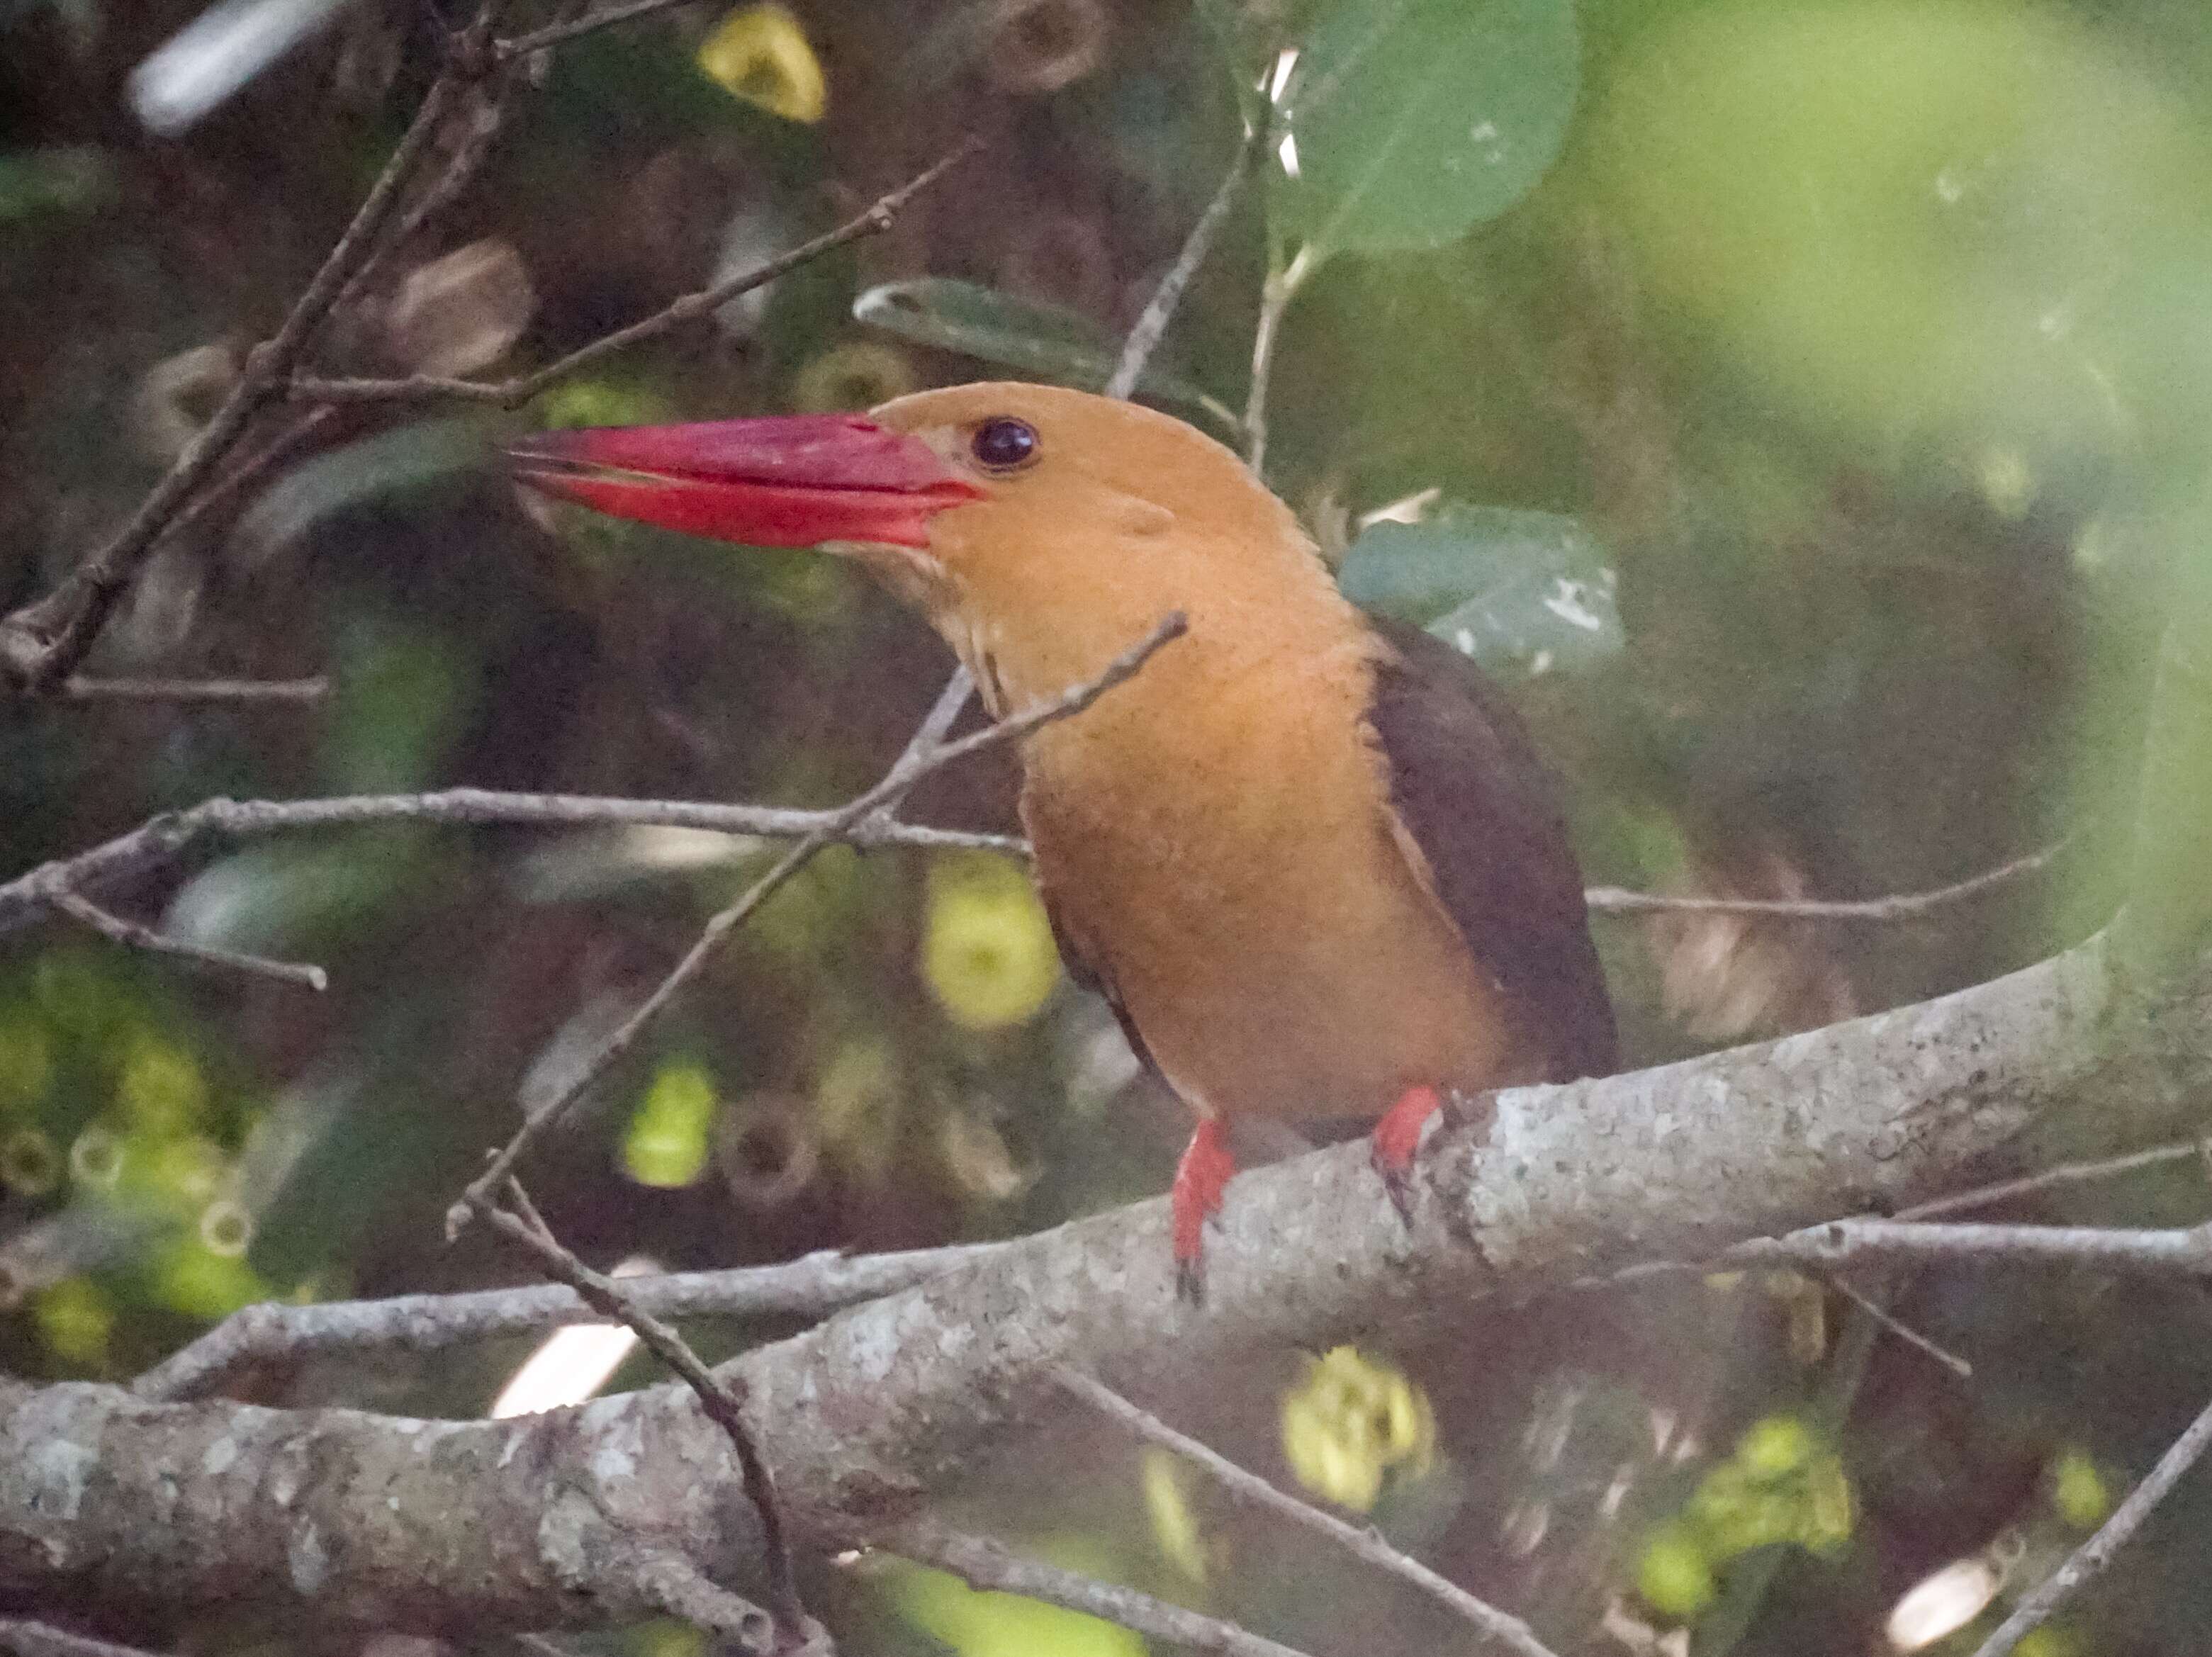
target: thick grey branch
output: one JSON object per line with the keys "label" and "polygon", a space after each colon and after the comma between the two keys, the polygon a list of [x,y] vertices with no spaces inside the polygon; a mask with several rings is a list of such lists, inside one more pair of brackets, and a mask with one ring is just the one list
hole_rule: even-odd
{"label": "thick grey branch", "polygon": [[[1996,1156],[2021,1155],[2039,1127],[2093,1123],[2121,1143],[2167,1137],[2212,1091],[2212,962],[2153,1004],[2118,991],[2100,942],[1988,985],[1824,1030],[1627,1076],[1498,1095],[1493,1121],[1455,1109],[1425,1144],[1413,1227],[1402,1226],[1355,1144],[1242,1175],[1231,1190],[1202,1313],[1176,1300],[1164,1201],[1152,1201],[1038,1235],[741,1358],[723,1371],[744,1384],[744,1413],[803,1539],[884,1534],[1058,1396],[1047,1375],[1062,1363],[1121,1384],[1278,1345],[1338,1340],[1402,1320],[1480,1316],[1480,1304],[1655,1258],[1710,1258],[1746,1237],[1786,1233],[1854,1211],[1899,1208],[1989,1176]],[[687,1558],[738,1593],[757,1591],[722,1571],[758,1555],[744,1504],[714,1500],[737,1478],[732,1451],[685,1389],[662,1387],[518,1422],[422,1424],[345,1411],[283,1412],[226,1404],[156,1405],[112,1387],[0,1387],[0,1592],[138,1594],[173,1605],[241,1601],[418,1628],[560,1626],[647,1614],[642,1595],[600,1562],[617,1541]]]}

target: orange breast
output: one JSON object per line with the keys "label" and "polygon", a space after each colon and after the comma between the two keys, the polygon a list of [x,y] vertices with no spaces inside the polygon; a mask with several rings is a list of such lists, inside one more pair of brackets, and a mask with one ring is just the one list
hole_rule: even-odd
{"label": "orange breast", "polygon": [[1055,913],[1078,950],[1113,985],[1161,1070],[1193,1106],[1207,1114],[1378,1115],[1414,1083],[1479,1089],[1532,1077],[1537,1068],[1516,1036],[1510,1007],[1413,874],[1391,834],[1383,768],[1364,729],[1370,673],[1365,634],[1332,617],[1320,632],[1230,652],[1194,634],[1079,718],[1044,728],[1029,744],[1024,812]]}

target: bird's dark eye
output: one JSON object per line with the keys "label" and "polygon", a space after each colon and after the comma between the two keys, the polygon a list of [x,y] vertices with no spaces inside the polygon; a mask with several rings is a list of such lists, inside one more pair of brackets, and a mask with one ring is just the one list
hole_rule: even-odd
{"label": "bird's dark eye", "polygon": [[1036,459],[1040,446],[1038,434],[1033,427],[1018,419],[1001,416],[984,421],[976,429],[971,440],[971,452],[980,464],[991,470],[1006,471],[1018,469]]}

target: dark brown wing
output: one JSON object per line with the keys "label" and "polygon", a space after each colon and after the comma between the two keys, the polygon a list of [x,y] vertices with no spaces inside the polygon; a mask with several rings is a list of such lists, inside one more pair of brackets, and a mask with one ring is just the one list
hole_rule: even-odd
{"label": "dark brown wing", "polygon": [[1580,871],[1550,781],[1517,714],[1472,661],[1417,628],[1385,618],[1369,618],[1390,647],[1377,671],[1370,720],[1388,765],[1393,804],[1424,859],[1442,905],[1480,962],[1536,1023],[1556,1080],[1610,1073],[1618,1064],[1613,1014],[1589,930]]}
{"label": "dark brown wing", "polygon": [[1049,883],[1039,869],[1036,886],[1057,949],[1072,980],[1081,988],[1097,992],[1106,1001],[1134,1055],[1145,1070],[1163,1083],[1167,1084],[1110,976],[1089,957],[1062,918]]}

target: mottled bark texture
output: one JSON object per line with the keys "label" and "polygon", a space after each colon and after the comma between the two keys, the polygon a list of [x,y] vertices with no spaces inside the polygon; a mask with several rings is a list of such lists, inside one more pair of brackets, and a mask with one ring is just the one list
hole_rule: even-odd
{"label": "mottled bark texture", "polygon": [[[1486,1296],[1525,1294],[1642,1259],[1703,1255],[1739,1239],[1926,1199],[2033,1152],[2037,1134],[2091,1121],[2100,1144],[2137,1143],[2170,1132],[2212,1096],[2212,962],[2147,998],[2127,991],[2098,944],[1961,993],[1777,1042],[1597,1082],[1512,1091],[1446,1120],[1427,1144],[1414,1225],[1401,1226],[1355,1144],[1240,1177],[1209,1256],[1208,1303],[1194,1311],[1176,1299],[1164,1201],[1060,1228],[727,1365],[802,1535],[817,1542],[867,1534],[951,1486],[969,1458],[1008,1446],[1024,1417],[1052,1406],[1051,1364],[1066,1363],[1124,1385],[1255,1346],[1324,1342],[1404,1320],[1474,1320]],[[277,1611],[427,1630],[611,1622],[651,1610],[641,1559],[685,1559],[742,1593],[756,1591],[755,1537],[726,1442],[683,1389],[665,1386],[519,1423],[429,1423],[352,1412],[145,1403],[114,1387],[0,1389],[0,1599],[116,1605],[123,1595],[175,1606],[248,1602]]]}

